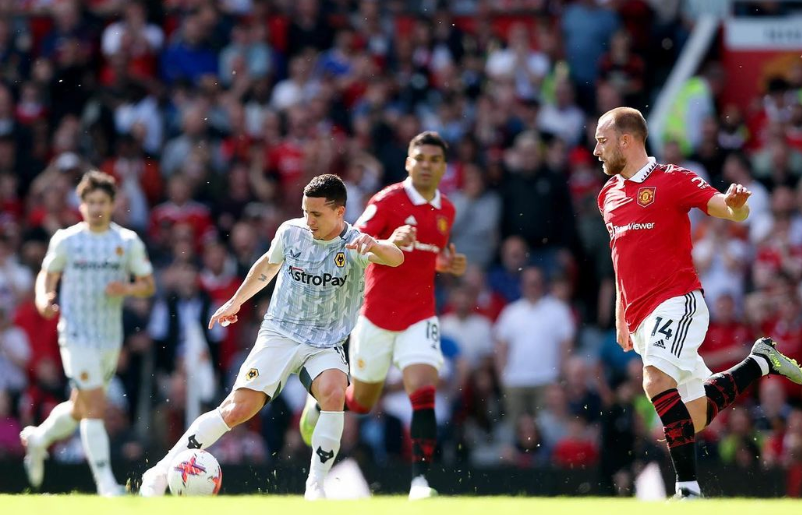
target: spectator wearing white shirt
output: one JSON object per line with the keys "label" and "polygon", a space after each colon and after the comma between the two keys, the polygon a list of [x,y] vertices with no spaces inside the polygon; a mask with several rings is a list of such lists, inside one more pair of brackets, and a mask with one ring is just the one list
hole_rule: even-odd
{"label": "spectator wearing white shirt", "polygon": [[471,370],[476,370],[482,362],[493,354],[493,344],[492,323],[487,317],[476,312],[473,307],[477,304],[476,290],[466,285],[462,285],[451,291],[450,302],[455,311],[441,317],[441,331],[444,336],[449,337],[455,341],[459,347],[462,356],[467,362]]}
{"label": "spectator wearing white shirt", "polygon": [[569,307],[562,301],[548,294],[545,278],[542,271],[536,267],[526,267],[521,276],[522,298],[504,308],[495,326],[497,367],[505,399],[505,415],[507,423],[515,423],[524,412],[535,416],[537,410],[543,406],[544,395],[547,387],[558,379],[562,365],[570,349],[576,329]]}

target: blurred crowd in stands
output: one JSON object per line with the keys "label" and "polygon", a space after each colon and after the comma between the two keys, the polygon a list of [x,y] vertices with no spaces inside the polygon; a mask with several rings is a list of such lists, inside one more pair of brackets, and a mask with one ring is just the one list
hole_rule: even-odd
{"label": "blurred crowd in stands", "polygon": [[[354,222],[373,192],[404,179],[407,142],[421,130],[437,130],[450,144],[449,166],[440,188],[458,207],[452,240],[471,263],[464,278],[438,278],[437,297],[447,362],[437,400],[441,463],[480,467],[600,467],[611,493],[630,493],[633,475],[649,460],[666,460],[659,419],[642,391],[640,358],[620,350],[614,339],[614,286],[608,234],[595,204],[605,177],[592,154],[596,118],[613,107],[628,105],[649,111],[692,29],[693,6],[679,0],[164,0],[0,0],[0,458],[21,459],[20,428],[38,423],[69,393],[61,368],[54,321],[43,320],[33,307],[33,282],[53,232],[80,221],[74,187],[83,172],[93,167],[116,176],[121,191],[115,221],[142,234],[156,270],[158,293],[154,299],[127,299],[124,318],[126,338],[106,417],[115,462],[157,455],[184,431],[187,375],[183,362],[187,324],[203,321],[236,290],[253,262],[265,252],[280,222],[300,215],[300,190],[314,174],[339,173],[348,184],[347,220]],[[738,83],[724,75],[715,47],[673,108],[659,160],[682,165],[702,175],[721,190],[736,181],[752,190],[750,219],[740,225],[694,215],[695,259],[711,312],[710,332],[701,352],[714,372],[739,362],[759,335],[773,335],[791,357],[802,359],[802,62],[773,78],[749,106],[722,105],[719,92]],[[701,460],[749,470],[778,466],[788,470],[788,495],[802,495],[802,387],[766,378],[703,433]],[[296,426],[306,393],[295,381],[250,424],[237,427],[211,450],[223,464],[308,460]],[[382,402],[370,417],[348,416],[341,454],[380,464],[408,457],[404,437],[412,412],[397,375],[391,376]],[[270,296],[269,288],[241,313],[239,323],[206,331],[214,378],[201,397],[210,405],[225,396],[253,340]],[[78,435],[50,451],[54,460],[79,463],[83,458]],[[773,2],[752,2],[752,13],[771,12]]]}

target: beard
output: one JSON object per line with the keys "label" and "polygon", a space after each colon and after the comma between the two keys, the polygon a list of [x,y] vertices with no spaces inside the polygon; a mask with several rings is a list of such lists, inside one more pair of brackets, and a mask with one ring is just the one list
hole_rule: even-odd
{"label": "beard", "polygon": [[623,156],[620,151],[616,151],[611,157],[603,162],[603,170],[606,175],[611,176],[617,175],[622,172],[626,165],[626,160]]}

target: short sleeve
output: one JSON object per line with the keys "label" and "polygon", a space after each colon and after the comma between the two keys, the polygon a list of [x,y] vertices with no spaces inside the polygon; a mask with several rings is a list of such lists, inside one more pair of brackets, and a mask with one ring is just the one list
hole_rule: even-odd
{"label": "short sleeve", "polygon": [[143,277],[151,275],[153,272],[153,267],[147,255],[147,252],[144,244],[138,236],[132,242],[131,250],[130,269],[133,274],[138,277]]}
{"label": "short sleeve", "polygon": [[386,211],[387,209],[386,202],[378,201],[375,195],[370,201],[362,214],[355,223],[355,226],[360,232],[368,234],[374,237],[379,237],[386,227],[387,223],[387,216]]}
{"label": "short sleeve", "polygon": [[282,224],[277,231],[270,245],[270,247],[267,253],[268,257],[268,262],[272,264],[281,264],[284,260],[284,236],[287,230],[286,224]]}
{"label": "short sleeve", "polygon": [[47,252],[42,264],[42,269],[51,273],[57,273],[63,271],[66,265],[67,260],[66,239],[66,234],[64,230],[58,230],[53,236],[50,241]]}
{"label": "short sleeve", "polygon": [[693,172],[686,170],[679,170],[677,174],[676,185],[675,187],[678,193],[678,201],[684,210],[688,211],[693,208],[697,208],[708,214],[707,207],[710,199],[719,192],[711,186],[702,178]]}

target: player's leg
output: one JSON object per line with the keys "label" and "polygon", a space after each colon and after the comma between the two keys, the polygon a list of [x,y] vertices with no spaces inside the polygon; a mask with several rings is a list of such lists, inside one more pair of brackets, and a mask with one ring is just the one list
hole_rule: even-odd
{"label": "player's leg", "polygon": [[[390,367],[395,339],[397,333],[379,328],[364,317],[360,316],[350,336],[349,357],[351,382],[346,391],[346,409],[359,414],[367,414],[379,400],[387,373]],[[311,439],[320,411],[320,407],[311,395],[303,410],[299,425],[302,438],[307,445],[311,446]]]}
{"label": "player's leg", "polygon": [[269,397],[263,392],[244,388],[240,388],[235,390],[215,409],[201,415],[196,419],[163,458],[155,465],[144,473],[139,492],[141,496],[148,497],[162,496],[165,492],[167,487],[167,475],[170,465],[179,453],[187,449],[205,449],[212,445],[221,437],[232,428],[251,419],[269,401]]}
{"label": "player's leg", "polygon": [[330,369],[322,372],[313,382],[311,386],[311,392],[320,407],[319,417],[314,429],[311,440],[312,453],[309,476],[308,475],[305,497],[309,500],[315,500],[325,498],[323,487],[325,479],[339,451],[344,422],[344,415],[345,391],[348,384],[347,375],[343,370]]}
{"label": "player's leg", "polygon": [[381,397],[384,383],[391,364],[397,337],[399,333],[383,329],[375,325],[363,316],[360,316],[351,335],[349,349],[351,383],[346,392],[346,404],[349,410],[362,414],[369,413]]}
{"label": "player's leg", "polygon": [[676,475],[676,489],[677,495],[687,490],[699,497],[701,491],[697,480],[695,435],[694,424],[690,411],[683,401],[677,388],[677,381],[666,373],[654,366],[644,366],[643,386],[663,424],[666,442]]}
{"label": "player's leg", "polygon": [[198,417],[162,460],[144,473],[139,493],[145,497],[161,496],[165,493],[167,486],[166,476],[171,463],[180,452],[187,449],[205,449],[214,443],[231,428],[248,420],[261,410],[263,406],[279,393],[291,372],[294,356],[298,348],[298,344],[263,328],[260,332],[255,345],[241,367],[231,393],[217,408]]}
{"label": "player's leg", "polygon": [[110,449],[109,440],[104,421],[106,406],[106,389],[116,370],[120,348],[103,350],[87,349],[80,350],[84,354],[80,361],[72,364],[77,366],[78,376],[71,379],[76,386],[77,394],[75,402],[76,410],[81,419],[79,426],[83,448],[90,466],[99,494],[105,496],[116,496],[125,493],[124,487],[118,484],[113,474],[110,458]]}
{"label": "player's leg", "polygon": [[54,443],[73,434],[78,427],[81,416],[76,407],[77,391],[73,388],[70,399],[55,406],[45,420],[38,426],[27,426],[21,431],[20,436],[23,445],[26,449],[26,454],[24,460],[24,465],[29,482],[33,488],[40,488],[44,475],[44,461],[47,457],[47,448]]}
{"label": "player's leg", "polygon": [[326,499],[324,490],[325,478],[332,466],[339,451],[344,422],[345,391],[348,384],[348,366],[341,347],[319,349],[308,346],[303,346],[302,364],[297,371],[302,383],[317,402],[320,408],[317,421],[311,436],[312,453],[309,474],[306,484],[305,499],[310,500]]}
{"label": "player's leg", "polygon": [[704,413],[704,425],[709,424],[718,413],[733,403],[742,392],[761,377],[765,375],[783,375],[796,384],[802,384],[802,371],[796,361],[785,356],[776,349],[776,343],[771,338],[763,337],[756,341],[749,355],[740,363],[726,371],[712,375],[704,384],[706,397],[703,409]]}
{"label": "player's leg", "polygon": [[413,325],[398,336],[395,352],[395,361],[402,371],[405,390],[410,399],[413,411],[410,430],[412,445],[412,480],[409,497],[413,500],[427,498],[436,495],[436,491],[429,486],[427,476],[437,444],[437,425],[435,411],[435,399],[436,387],[439,377],[438,371],[443,363],[443,356],[440,348],[439,323],[436,316]]}
{"label": "player's leg", "polygon": [[700,398],[706,396],[700,378],[707,378],[710,374],[697,351],[705,337],[709,320],[709,314],[699,291],[664,301],[646,318],[632,336],[635,351],[641,355],[644,367],[643,386],[663,424],[665,437],[676,475],[676,492],[679,497],[699,497],[701,491],[697,481],[696,465],[695,427],[704,421]]}
{"label": "player's leg", "polygon": [[78,390],[76,404],[81,415],[80,430],[82,445],[94,479],[97,487],[98,494],[106,496],[115,496],[123,493],[113,474],[111,466],[109,438],[104,423],[104,417],[106,405],[106,398],[104,386]]}

